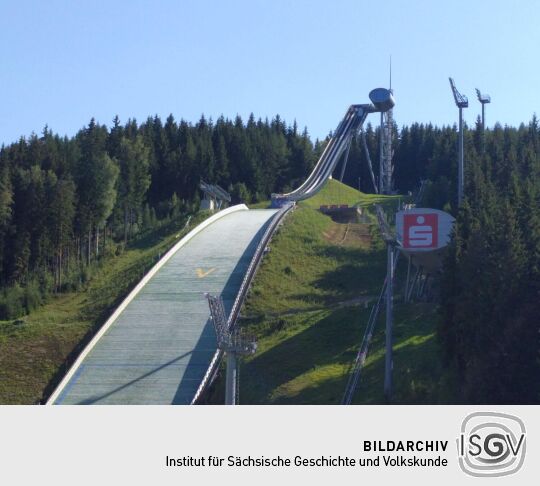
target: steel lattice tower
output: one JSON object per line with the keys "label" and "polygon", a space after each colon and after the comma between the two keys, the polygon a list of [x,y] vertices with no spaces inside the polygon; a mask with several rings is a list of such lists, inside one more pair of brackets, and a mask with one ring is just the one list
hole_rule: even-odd
{"label": "steel lattice tower", "polygon": [[380,194],[391,194],[393,189],[393,183],[392,179],[393,175],[393,166],[392,162],[393,154],[392,144],[393,126],[393,108],[382,114],[381,127],[381,154],[380,163],[381,167],[380,176]]}
{"label": "steel lattice tower", "polygon": [[[385,112],[381,112],[380,137],[380,160],[379,183],[379,194],[391,194],[393,189],[393,180],[392,182],[393,170],[392,160],[393,154],[392,146],[393,124],[393,109],[391,108]],[[392,83],[392,60],[390,56],[389,75],[389,91],[393,96]]]}

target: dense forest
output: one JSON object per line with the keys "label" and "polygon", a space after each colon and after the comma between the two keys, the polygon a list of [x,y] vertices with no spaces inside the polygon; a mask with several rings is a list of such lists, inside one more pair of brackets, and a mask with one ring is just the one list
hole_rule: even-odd
{"label": "dense forest", "polygon": [[540,397],[540,131],[535,117],[528,127],[522,126],[518,129],[496,127],[482,140],[480,131],[474,132],[467,151],[466,193],[467,197],[457,216],[456,230],[442,277],[442,320],[439,332],[448,362],[456,368],[463,400],[469,403],[538,403]]}
{"label": "dense forest", "polygon": [[[202,117],[195,125],[169,116],[164,124],[156,116],[139,125],[133,119],[122,125],[116,117],[110,129],[93,121],[71,138],[62,138],[45,128],[41,136],[33,135],[0,149],[0,318],[12,318],[31,310],[50,293],[74,289],[83,284],[95,261],[137,235],[183,213],[195,211],[199,202],[198,183],[202,179],[230,190],[234,202],[267,199],[271,193],[290,189],[303,179],[313,165],[326,140],[313,142],[307,133],[285,123],[278,115],[272,121],[219,118],[215,123]],[[515,128],[496,125],[483,134],[478,120],[475,127],[466,129],[466,197],[461,209],[456,208],[457,127],[416,124],[395,129],[394,184],[399,194],[417,190],[421,180],[426,181],[423,205],[448,210],[457,218],[455,233],[441,277],[441,319],[438,334],[448,364],[459,378],[462,401],[491,403],[532,402],[540,401],[540,152],[540,129],[536,117],[528,124]],[[356,139],[351,146],[345,182],[366,192],[374,192],[361,144]],[[368,124],[366,134],[374,169],[378,173],[378,131]]]}
{"label": "dense forest", "polygon": [[[483,133],[478,119],[475,127],[465,131],[465,199],[461,209],[457,210],[457,127],[434,127],[430,125],[414,124],[396,132],[394,183],[397,191],[402,194],[416,190],[421,179],[426,182],[422,206],[443,209],[452,213],[457,219],[454,235],[440,279],[440,322],[438,334],[448,367],[460,383],[458,400],[468,403],[539,403],[540,396],[540,126],[535,116],[530,123],[516,128],[497,125]],[[360,145],[356,143],[352,148],[345,182],[369,192],[374,191]],[[377,134],[368,127],[368,143],[377,174]]]}
{"label": "dense forest", "polygon": [[132,119],[123,126],[116,117],[110,129],[93,121],[72,138],[60,137],[45,127],[41,136],[33,135],[0,149],[0,283],[2,287],[0,298],[0,319],[17,317],[35,308],[49,293],[75,289],[86,281],[95,261],[113,249],[111,242],[126,242],[139,233],[180,214],[196,210],[200,196],[198,186],[200,180],[219,184],[231,192],[234,202],[266,198],[273,190],[285,190],[305,175],[313,164],[316,150],[305,129],[301,134],[295,124],[289,126],[277,116],[271,121],[256,120],[252,115],[245,124],[240,117],[230,120],[221,117],[214,123],[203,116],[198,123],[177,122],[170,115],[164,124],[159,117],[154,117],[139,125]]}

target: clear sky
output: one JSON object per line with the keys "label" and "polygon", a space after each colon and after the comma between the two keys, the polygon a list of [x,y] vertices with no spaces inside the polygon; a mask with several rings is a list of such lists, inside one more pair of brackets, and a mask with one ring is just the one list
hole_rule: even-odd
{"label": "clear sky", "polygon": [[215,119],[222,113],[227,117],[242,116],[271,117],[278,113],[289,122],[296,119],[300,127],[307,126],[312,137],[322,137],[335,128],[349,104],[367,102],[370,89],[388,85],[389,55],[393,61],[393,83],[397,104],[393,115],[400,126],[414,121],[453,124],[457,117],[447,78],[453,76],[460,91],[469,96],[470,105],[465,118],[471,124],[481,110],[473,88],[478,87],[492,96],[492,104],[487,107],[488,126],[496,121],[513,126],[528,121],[540,105],[540,0],[460,1],[270,0],[221,1],[197,0],[90,0],[0,0],[0,143],[8,143],[33,132],[40,133],[46,124],[56,133],[72,135],[93,117],[109,126],[116,113],[124,123],[130,116],[142,121],[154,114],[196,121],[202,113]]}

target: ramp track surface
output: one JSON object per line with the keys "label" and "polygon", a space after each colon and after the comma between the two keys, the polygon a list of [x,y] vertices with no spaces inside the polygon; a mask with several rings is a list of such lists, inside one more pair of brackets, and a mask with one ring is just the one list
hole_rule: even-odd
{"label": "ramp track surface", "polygon": [[260,240],[276,210],[249,210],[245,208],[222,216],[200,231],[174,253],[129,302],[103,334],[90,348],[82,360],[75,364],[70,373],[51,397],[48,403],[63,404],[190,404],[206,372],[217,349],[214,331],[209,318],[208,305],[203,293],[222,294],[227,312],[229,312]]}

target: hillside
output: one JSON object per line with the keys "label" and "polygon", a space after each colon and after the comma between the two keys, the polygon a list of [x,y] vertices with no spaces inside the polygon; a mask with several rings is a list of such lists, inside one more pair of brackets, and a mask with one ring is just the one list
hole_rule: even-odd
{"label": "hillside", "polygon": [[38,403],[50,393],[87,342],[129,291],[166,251],[195,224],[206,216],[201,212],[192,222],[189,228],[184,228],[186,218],[181,218],[133,242],[118,256],[104,259],[81,291],[58,294],[50,298],[49,302],[25,317],[16,320],[0,321],[0,404],[27,404]]}
{"label": "hillside", "polygon": [[[340,402],[348,375],[362,337],[369,314],[371,301],[379,294],[386,270],[386,251],[370,208],[375,201],[396,208],[399,197],[368,195],[359,192],[334,180],[330,180],[323,190],[313,198],[299,204],[275,237],[257,275],[242,315],[241,325],[258,337],[258,352],[241,363],[240,404],[336,404]],[[431,304],[396,305],[395,352],[396,402],[401,403],[434,403],[451,400],[441,393],[439,383],[443,372],[435,336],[435,307]],[[384,327],[379,321],[355,403],[383,403],[382,386],[384,360]],[[320,204],[340,204],[359,205],[365,210],[361,223],[337,223],[317,210]],[[214,387],[211,403],[221,403],[223,382],[221,377]]]}

